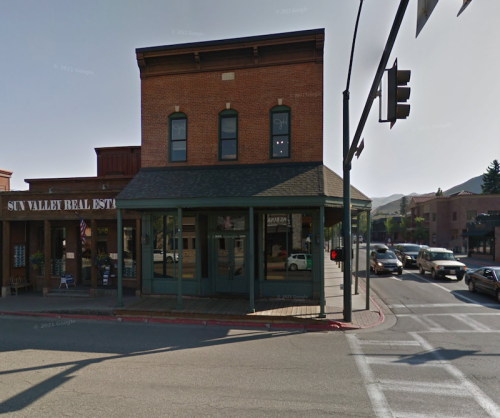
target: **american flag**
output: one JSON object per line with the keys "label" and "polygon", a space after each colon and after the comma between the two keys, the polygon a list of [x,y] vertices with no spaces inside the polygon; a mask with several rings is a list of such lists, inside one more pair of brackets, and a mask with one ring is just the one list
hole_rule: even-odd
{"label": "american flag", "polygon": [[86,242],[86,230],[87,226],[84,220],[80,217],[80,233],[82,244],[85,244]]}

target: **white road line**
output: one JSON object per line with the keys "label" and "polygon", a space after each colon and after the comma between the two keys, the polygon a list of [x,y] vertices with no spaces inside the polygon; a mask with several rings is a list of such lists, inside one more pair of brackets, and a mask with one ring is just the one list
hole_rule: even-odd
{"label": "white road line", "polygon": [[454,382],[419,382],[395,380],[381,380],[380,383],[383,390],[386,390],[399,392],[422,393],[430,393],[434,395],[440,395],[462,397],[469,395],[464,392],[464,388],[461,384]]}
{"label": "white road line", "polygon": [[358,339],[358,344],[363,345],[371,345],[392,346],[417,346],[421,345],[417,342],[415,341],[394,341],[366,340],[362,340]]}
{"label": "white road line", "polygon": [[437,323],[424,315],[417,316],[417,315],[408,316],[413,319],[424,327],[425,327],[427,331],[443,331],[446,329]]}
{"label": "white road line", "polygon": [[390,309],[407,308],[432,308],[455,307],[486,307],[499,308],[500,306],[498,303],[483,303],[485,304],[477,303],[471,303],[467,304],[459,303],[436,303],[434,304],[395,304],[387,305]]}
{"label": "white road line", "polygon": [[462,322],[471,328],[477,331],[489,331],[492,329],[491,328],[469,317],[468,315],[464,314],[457,314],[453,317]]}
{"label": "white road line", "polygon": [[395,417],[380,386],[377,382],[371,369],[366,360],[358,343],[358,338],[353,334],[346,334],[347,339],[353,353],[357,365],[363,380],[374,411],[377,417],[384,418]]}
{"label": "white road line", "polygon": [[408,333],[417,341],[420,343],[423,348],[430,352],[437,360],[441,362],[448,373],[457,379],[464,388],[476,401],[491,417],[500,418],[500,406],[498,405],[489,397],[476,385],[468,379],[460,370],[444,359],[434,347],[426,340],[415,332]]}
{"label": "white road line", "polygon": [[[410,413],[402,412],[397,412],[396,414],[396,418],[460,418],[459,416],[455,415],[449,416],[451,415],[446,415],[433,413],[432,415],[424,414],[409,412]],[[470,418],[470,416],[466,416],[468,417],[463,417],[466,418]]]}
{"label": "white road line", "polygon": [[430,359],[417,358],[410,356],[387,356],[381,357],[365,356],[366,362],[371,365],[373,364],[377,365],[406,366],[433,367],[441,367],[442,365],[439,361]]}
{"label": "white road line", "polygon": [[[425,278],[419,275],[413,274],[415,273],[410,273],[411,275],[431,284],[440,288],[444,290],[449,293],[453,292],[452,291],[444,287]],[[461,299],[474,304],[478,302],[476,301],[460,294],[455,293],[454,296]]]}

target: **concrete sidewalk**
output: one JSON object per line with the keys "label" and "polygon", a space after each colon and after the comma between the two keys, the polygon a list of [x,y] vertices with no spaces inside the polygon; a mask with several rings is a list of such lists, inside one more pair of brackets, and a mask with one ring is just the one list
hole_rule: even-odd
{"label": "concrete sidewalk", "polygon": [[[258,319],[265,325],[269,323],[307,328],[335,330],[340,329],[365,328],[377,325],[383,322],[384,316],[377,304],[371,299],[369,304],[371,309],[366,310],[366,294],[364,288],[360,285],[358,294],[352,294],[352,321],[348,323],[344,321],[343,307],[344,303],[343,282],[343,273],[337,264],[329,259],[329,255],[325,252],[325,307],[326,319],[320,318],[313,318],[308,325],[298,324],[298,318],[291,315],[279,315],[283,310],[277,310],[272,316],[273,321],[269,321],[269,317],[257,317],[253,315],[217,315],[217,320],[207,312],[203,318],[198,309],[196,315],[185,310],[181,312],[169,311],[161,311],[157,308],[134,318],[132,310],[130,316],[116,314],[118,299],[114,297],[86,298],[58,297],[42,297],[40,293],[23,292],[18,295],[0,299],[0,314],[35,315],[55,315],[63,317],[84,317],[92,319],[100,319],[159,322],[188,323],[212,324],[227,325],[236,323],[243,326],[255,326]],[[124,296],[123,301],[126,309],[142,299],[136,296]],[[352,292],[355,288],[353,276]],[[125,312],[120,307],[120,313]],[[272,305],[273,301],[267,303]]]}

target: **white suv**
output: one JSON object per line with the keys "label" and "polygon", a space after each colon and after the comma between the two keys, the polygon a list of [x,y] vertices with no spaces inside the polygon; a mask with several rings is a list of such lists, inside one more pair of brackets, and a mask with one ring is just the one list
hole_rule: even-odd
{"label": "white suv", "polygon": [[430,272],[433,279],[450,275],[455,275],[458,281],[462,280],[466,271],[466,266],[457,260],[452,251],[442,248],[430,247],[432,248],[425,248],[420,251],[417,257],[417,264],[420,274],[425,274],[426,270]]}

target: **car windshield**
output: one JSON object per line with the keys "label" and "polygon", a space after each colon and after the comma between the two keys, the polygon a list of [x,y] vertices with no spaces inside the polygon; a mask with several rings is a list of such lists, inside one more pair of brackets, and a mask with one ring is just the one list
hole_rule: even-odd
{"label": "car windshield", "polygon": [[402,251],[407,252],[420,252],[418,251],[422,248],[419,246],[415,245],[413,246],[404,246],[402,249]]}
{"label": "car windshield", "polygon": [[378,259],[395,259],[396,257],[394,253],[392,252],[379,252],[377,256]]}
{"label": "car windshield", "polygon": [[452,253],[448,253],[434,252],[435,253],[431,253],[431,259],[434,260],[448,260],[457,261],[453,254]]}

